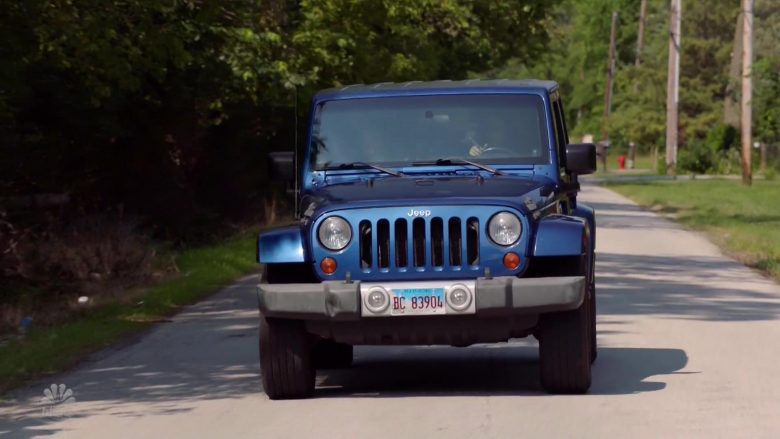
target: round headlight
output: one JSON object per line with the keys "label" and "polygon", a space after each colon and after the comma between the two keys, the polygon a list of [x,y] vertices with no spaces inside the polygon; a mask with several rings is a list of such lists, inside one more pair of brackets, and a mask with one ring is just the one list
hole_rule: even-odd
{"label": "round headlight", "polygon": [[508,212],[500,212],[493,216],[489,222],[488,229],[490,238],[497,244],[504,246],[508,246],[517,242],[520,237],[522,230],[521,222],[517,216]]}
{"label": "round headlight", "polygon": [[318,231],[318,237],[321,244],[328,249],[334,251],[342,250],[350,243],[352,236],[352,232],[350,226],[347,221],[342,218],[335,216],[331,216],[321,222]]}

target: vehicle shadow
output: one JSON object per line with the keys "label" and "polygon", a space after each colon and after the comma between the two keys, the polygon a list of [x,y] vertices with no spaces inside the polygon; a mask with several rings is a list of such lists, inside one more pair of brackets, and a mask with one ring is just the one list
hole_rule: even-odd
{"label": "vehicle shadow", "polygon": [[[477,346],[466,348],[368,347],[357,350],[357,360],[352,368],[344,370],[322,371],[318,378],[317,397],[336,398],[369,397],[402,397],[500,395],[546,396],[540,385],[537,348],[529,344],[517,346],[511,343],[491,346]],[[599,351],[599,357],[593,366],[593,382],[588,395],[612,395],[631,394],[661,390],[667,386],[662,376],[677,373],[687,365],[688,358],[685,352],[679,349],[603,347]]]}

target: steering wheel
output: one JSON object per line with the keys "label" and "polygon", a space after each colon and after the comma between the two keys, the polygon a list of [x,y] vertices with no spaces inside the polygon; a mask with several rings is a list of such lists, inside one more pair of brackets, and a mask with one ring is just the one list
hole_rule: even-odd
{"label": "steering wheel", "polygon": [[462,139],[465,143],[469,144],[469,148],[468,152],[469,156],[474,157],[478,157],[486,154],[495,153],[503,153],[512,156],[516,154],[516,152],[506,148],[489,146],[487,143],[482,144],[476,140],[474,134],[469,132],[464,139]]}
{"label": "steering wheel", "polygon": [[500,147],[488,147],[481,149],[481,154],[479,155],[483,155],[491,153],[497,153],[495,152],[509,154],[510,156],[515,155],[516,155],[516,152],[506,148]]}
{"label": "steering wheel", "polygon": [[486,145],[488,144],[482,145],[475,144],[471,146],[468,152],[471,157],[479,157],[485,155],[489,155],[492,153],[503,153],[512,156],[517,153],[506,148],[498,147],[491,147]]}

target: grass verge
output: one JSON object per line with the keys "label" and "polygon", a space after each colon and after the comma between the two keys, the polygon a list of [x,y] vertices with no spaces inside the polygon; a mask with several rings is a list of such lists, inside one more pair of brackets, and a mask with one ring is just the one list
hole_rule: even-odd
{"label": "grass verge", "polygon": [[626,169],[620,171],[618,164],[618,157],[625,154],[620,154],[610,150],[607,159],[607,169],[606,173],[603,169],[601,160],[597,160],[597,170],[593,175],[597,177],[616,177],[653,175],[657,175],[656,165],[653,161],[653,156],[648,154],[642,155],[637,155],[635,158],[634,169],[628,169],[628,163],[626,162]]}
{"label": "grass verge", "polygon": [[755,180],[752,187],[744,187],[739,181],[727,180],[693,180],[689,181],[660,181],[640,183],[609,182],[607,186],[642,205],[673,215],[677,220],[693,229],[705,231],[717,245],[746,265],[760,270],[780,281],[780,181]]}
{"label": "grass verge", "polygon": [[88,354],[110,345],[128,335],[146,329],[153,323],[173,314],[181,306],[193,303],[227,285],[237,278],[257,270],[258,266],[254,258],[255,250],[255,235],[245,234],[213,245],[184,251],[175,259],[182,275],[147,288],[132,304],[115,303],[86,311],[83,315],[63,324],[32,329],[25,337],[11,340],[0,347],[0,395],[35,378],[55,373],[72,366]]}

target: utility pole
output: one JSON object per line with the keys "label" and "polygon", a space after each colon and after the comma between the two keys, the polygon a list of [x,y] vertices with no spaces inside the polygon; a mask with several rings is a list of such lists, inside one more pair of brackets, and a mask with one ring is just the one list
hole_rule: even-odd
{"label": "utility pole", "polygon": [[739,95],[738,90],[741,85],[742,49],[743,22],[744,18],[741,10],[737,17],[733,41],[733,45],[728,76],[729,80],[726,88],[726,92],[724,100],[724,123],[736,129],[739,129],[740,121],[740,116],[739,103],[737,100]]}
{"label": "utility pole", "polygon": [[[639,20],[637,41],[635,59],[635,68],[639,68],[641,66],[641,62],[644,43],[644,32],[646,20],[647,0],[641,0]],[[628,169],[635,169],[635,164],[636,144],[633,140],[629,142],[629,162]],[[635,78],[633,86],[633,90],[636,95],[639,91],[639,82],[638,78]]]}
{"label": "utility pole", "polygon": [[611,111],[613,86],[615,69],[616,43],[616,31],[618,16],[618,12],[614,11],[612,17],[609,51],[609,57],[607,69],[607,75],[605,92],[604,116],[603,121],[602,134],[603,140],[608,141],[609,137],[608,121]]}
{"label": "utility pole", "polygon": [[604,168],[606,172],[607,151],[609,147],[609,119],[611,111],[612,101],[613,86],[615,70],[616,44],[616,37],[618,16],[618,12],[614,11],[612,16],[609,51],[609,57],[607,69],[607,74],[605,92],[604,113],[602,127],[602,143],[603,145],[601,157]]}
{"label": "utility pole", "polygon": [[742,79],[741,114],[742,167],[742,184],[749,186],[752,184],[751,148],[752,144],[752,40],[753,16],[753,0],[742,0],[743,26]]}
{"label": "utility pole", "polygon": [[668,68],[667,107],[666,148],[666,170],[668,175],[675,175],[676,171],[678,136],[679,73],[680,51],[681,0],[671,0],[669,45]]}
{"label": "utility pole", "polygon": [[644,33],[646,20],[647,0],[641,0],[637,42],[635,64],[638,68],[641,64],[641,58],[643,50],[644,42]]}

